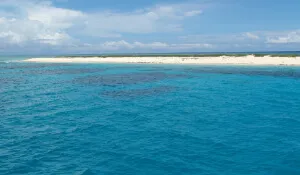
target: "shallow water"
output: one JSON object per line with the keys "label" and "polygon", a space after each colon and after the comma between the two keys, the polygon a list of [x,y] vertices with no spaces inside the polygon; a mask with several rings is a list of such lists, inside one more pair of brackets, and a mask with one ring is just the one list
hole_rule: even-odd
{"label": "shallow water", "polygon": [[239,175],[244,174],[251,175],[280,174],[295,175],[300,174],[300,78],[300,68],[296,67],[192,66],[168,65],[58,64],[15,63],[0,63],[0,109],[1,113],[0,124],[0,174],[6,175],[17,174],[125,174],[176,174]]}

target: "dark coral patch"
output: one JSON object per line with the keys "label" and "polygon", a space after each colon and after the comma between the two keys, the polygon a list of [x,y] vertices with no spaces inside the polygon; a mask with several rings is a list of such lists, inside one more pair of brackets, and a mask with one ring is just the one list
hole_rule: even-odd
{"label": "dark coral patch", "polygon": [[151,72],[147,73],[136,73],[118,74],[104,75],[92,76],[88,76],[75,79],[74,82],[77,83],[93,85],[103,85],[110,86],[123,85],[127,85],[141,83],[145,83],[158,81],[166,79],[180,78],[187,77],[184,75],[172,74],[168,74],[161,72]]}
{"label": "dark coral patch", "polygon": [[300,78],[300,72],[299,70],[291,69],[287,70],[289,69],[276,70],[268,69],[261,70],[263,69],[244,68],[229,68],[209,67],[203,67],[201,68],[194,68],[186,69],[185,71],[189,73],[197,73],[202,74],[206,73],[217,74],[236,74],[254,76],[266,76],[279,77],[283,77]]}

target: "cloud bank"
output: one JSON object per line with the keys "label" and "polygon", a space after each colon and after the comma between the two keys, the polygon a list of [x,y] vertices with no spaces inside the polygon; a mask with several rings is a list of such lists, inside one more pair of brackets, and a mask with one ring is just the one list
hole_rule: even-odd
{"label": "cloud bank", "polygon": [[[155,5],[127,12],[108,10],[95,11],[91,12],[57,7],[52,1],[46,0],[0,0],[0,52],[13,51],[17,49],[21,52],[42,52],[45,50],[57,51],[64,50],[71,53],[87,51],[85,52],[126,51],[134,52],[145,51],[155,51],[159,52],[170,51],[213,51],[224,50],[234,48],[254,48],[275,47],[281,45],[288,45],[299,46],[300,42],[300,30],[286,31],[257,31],[232,34],[204,35],[198,34],[181,36],[182,33],[189,33],[186,29],[186,21],[195,19],[201,17],[204,12],[199,3],[166,4],[162,5]],[[143,37],[136,39],[127,37],[130,36],[156,36],[156,41],[151,40],[145,41]],[[171,40],[165,39],[163,36],[171,33],[178,36]]]}
{"label": "cloud bank", "polygon": [[[1,13],[0,22],[0,38],[8,45],[42,44],[55,45],[65,45],[69,43],[78,44],[82,44],[80,41],[80,37],[90,37],[109,38],[120,37],[125,34],[144,34],[155,33],[174,32],[183,30],[181,22],[186,18],[202,14],[201,11],[193,9],[191,6],[180,7],[179,5],[170,5],[156,6],[149,8],[141,9],[131,12],[116,12],[108,11],[92,12],[92,13],[69,9],[55,7],[51,1],[24,0],[19,1],[13,0],[5,0],[0,2],[0,9]],[[9,11],[4,9],[12,9]]]}

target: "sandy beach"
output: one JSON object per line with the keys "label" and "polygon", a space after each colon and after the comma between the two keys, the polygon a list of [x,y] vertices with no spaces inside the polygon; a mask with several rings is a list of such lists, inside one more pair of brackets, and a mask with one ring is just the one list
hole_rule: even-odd
{"label": "sandy beach", "polygon": [[233,56],[205,57],[163,57],[158,56],[144,57],[74,57],[38,58],[34,58],[23,60],[25,62],[31,62],[52,63],[134,63],[157,64],[189,64],[218,65],[277,65],[300,66],[300,56],[296,57],[279,57],[269,56],[257,57],[253,55],[244,56],[238,57]]}

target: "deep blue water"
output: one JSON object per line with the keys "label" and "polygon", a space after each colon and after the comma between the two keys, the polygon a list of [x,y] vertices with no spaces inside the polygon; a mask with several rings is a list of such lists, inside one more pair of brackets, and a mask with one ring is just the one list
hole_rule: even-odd
{"label": "deep blue water", "polygon": [[58,174],[77,174],[81,175],[108,174],[186,174],[221,175],[300,175],[300,67],[271,67],[162,65],[54,64],[20,63],[15,62],[7,63],[1,62],[0,67],[0,175],[27,174],[31,175]]}

